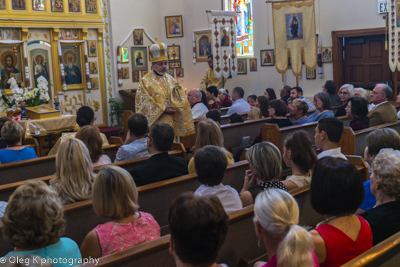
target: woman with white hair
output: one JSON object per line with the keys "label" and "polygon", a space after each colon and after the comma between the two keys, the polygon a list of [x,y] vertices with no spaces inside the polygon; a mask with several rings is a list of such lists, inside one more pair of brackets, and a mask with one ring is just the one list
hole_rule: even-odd
{"label": "woman with white hair", "polygon": [[370,178],[370,188],[372,193],[376,198],[376,203],[375,207],[360,215],[367,220],[371,228],[373,236],[373,245],[377,244],[394,234],[400,231],[400,203],[399,199],[400,191],[400,151],[389,148],[380,150],[373,162],[372,167],[373,172]]}
{"label": "woman with white hair", "polygon": [[263,192],[258,195],[255,202],[254,211],[254,218],[255,230],[258,237],[263,243],[266,249],[269,259],[268,263],[262,262],[258,262],[253,266],[258,267],[274,267],[278,266],[293,267],[302,267],[319,266],[317,258],[312,248],[312,241],[310,233],[306,230],[298,225],[299,219],[299,209],[297,203],[291,195],[285,191],[277,189],[269,189],[268,192]]}
{"label": "woman with white hair", "polygon": [[345,116],[346,114],[346,110],[348,99],[354,96],[354,86],[350,84],[345,84],[341,86],[338,93],[342,106],[339,108],[338,109],[335,115],[336,117]]}
{"label": "woman with white hair", "polygon": [[233,103],[231,99],[229,98],[229,94],[227,89],[223,88],[219,89],[218,97],[222,103],[222,107],[230,107]]}

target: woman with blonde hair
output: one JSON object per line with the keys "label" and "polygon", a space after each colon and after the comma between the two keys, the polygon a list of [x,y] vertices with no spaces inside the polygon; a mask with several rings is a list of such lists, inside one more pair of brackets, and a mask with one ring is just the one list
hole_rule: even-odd
{"label": "woman with blonde hair", "polygon": [[251,147],[246,154],[246,158],[249,162],[250,169],[245,172],[244,185],[240,193],[240,197],[244,207],[254,204],[256,196],[263,191],[272,188],[281,189],[287,191],[286,187],[282,182],[277,179],[281,174],[282,170],[282,158],[279,149],[273,144],[269,142],[261,142]]}
{"label": "woman with blonde hair", "polygon": [[99,166],[111,163],[111,159],[106,155],[104,154],[103,147],[103,142],[98,127],[90,125],[86,125],[79,130],[76,134],[75,137],[83,142],[86,146],[88,148],[93,165],[93,167]]}
{"label": "woman with blonde hair", "polygon": [[302,267],[319,266],[317,258],[312,248],[312,241],[310,233],[302,227],[298,226],[299,218],[299,208],[294,198],[288,193],[282,190],[271,189],[266,192],[262,192],[257,196],[254,207],[254,218],[255,230],[258,237],[263,242],[270,260],[267,263],[263,262],[258,262],[253,266],[272,267]]}
{"label": "woman with blonde hair", "polygon": [[[45,258],[57,258],[67,259],[67,263],[58,263],[53,266],[74,266],[79,264],[72,259],[81,259],[81,254],[77,244],[69,238],[61,237],[64,233],[65,228],[64,213],[63,207],[56,193],[42,181],[30,180],[17,188],[11,196],[3,218],[4,228],[4,237],[11,242],[12,246],[15,247],[14,251],[8,253],[5,257],[24,257],[28,255],[36,255]],[[71,259],[76,264],[70,264]]]}
{"label": "woman with blonde hair", "polygon": [[160,237],[160,227],[150,214],[138,211],[138,191],[132,176],[125,170],[119,167],[113,166],[105,166],[97,175],[93,187],[93,209],[98,216],[109,218],[110,222],[96,226],[86,237],[81,246],[81,251],[83,258],[97,258],[121,251]]}
{"label": "woman with blonde hair", "polygon": [[56,158],[56,171],[55,178],[50,180],[50,184],[58,193],[64,205],[89,199],[91,198],[92,185],[95,175],[93,172],[93,167],[91,158],[88,150],[82,141],[71,137],[66,137],[61,143]]}
{"label": "woman with blonde hair", "polygon": [[[206,119],[200,121],[197,125],[197,135],[194,148],[194,153],[201,148],[208,145],[213,145],[218,147],[222,149],[227,157],[228,163],[229,164],[235,163],[232,154],[224,148],[223,144],[224,142],[223,136],[220,128],[217,123],[210,119]],[[195,171],[194,157],[192,157],[189,162],[188,169],[188,173],[194,173]]]}
{"label": "woman with blonde hair", "polygon": [[248,110],[248,115],[247,119],[248,121],[255,120],[263,118],[261,110],[258,108],[256,107],[254,108],[249,111]]}

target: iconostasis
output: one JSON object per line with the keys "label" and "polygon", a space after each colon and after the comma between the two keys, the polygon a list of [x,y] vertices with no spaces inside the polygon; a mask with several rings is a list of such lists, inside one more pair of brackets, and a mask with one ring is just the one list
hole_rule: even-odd
{"label": "iconostasis", "polygon": [[[48,105],[53,106],[55,95],[59,98],[62,114],[75,114],[80,107],[84,105],[92,107],[96,114],[96,125],[108,125],[105,60],[103,54],[108,48],[108,39],[105,40],[105,46],[103,46],[103,27],[108,25],[105,20],[107,15],[106,8],[102,9],[102,3],[105,7],[105,1],[95,0],[0,0],[0,75],[7,74],[6,78],[14,77],[21,88],[28,87],[36,88],[38,77],[42,76],[52,83],[49,89],[50,100]],[[13,96],[6,79],[2,79],[1,87],[4,95]],[[0,106],[0,113],[4,113],[4,106]],[[104,38],[108,38],[106,33]]]}

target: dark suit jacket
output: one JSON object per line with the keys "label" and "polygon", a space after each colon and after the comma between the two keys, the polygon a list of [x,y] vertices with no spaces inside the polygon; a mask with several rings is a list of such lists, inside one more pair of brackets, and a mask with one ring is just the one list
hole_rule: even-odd
{"label": "dark suit jacket", "polygon": [[388,123],[396,122],[398,120],[396,108],[388,102],[387,102],[380,105],[373,110],[368,113],[368,116],[370,120],[369,125],[369,127],[372,127],[383,124]]}
{"label": "dark suit jacket", "polygon": [[188,169],[187,164],[182,158],[168,155],[168,152],[163,152],[152,156],[143,163],[130,172],[136,184],[136,186],[140,186],[164,180],[188,174]]}

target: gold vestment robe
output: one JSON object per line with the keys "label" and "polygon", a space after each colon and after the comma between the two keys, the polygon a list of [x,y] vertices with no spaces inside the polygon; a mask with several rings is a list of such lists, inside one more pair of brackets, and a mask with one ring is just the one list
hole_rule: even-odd
{"label": "gold vestment robe", "polygon": [[199,89],[200,90],[205,92],[208,87],[212,86],[216,86],[218,90],[222,88],[224,88],[226,80],[222,75],[220,78],[215,78],[213,69],[209,68],[208,68],[204,77],[202,78]]}
{"label": "gold vestment robe", "polygon": [[[173,77],[168,74],[162,76],[158,75],[153,71],[151,71],[142,78],[136,93],[135,102],[135,109],[136,113],[141,113],[146,116],[150,127],[157,122],[167,123],[174,128],[175,136],[186,136],[194,134],[195,130],[190,105],[186,97],[184,90],[179,85],[175,85]],[[164,113],[167,104],[176,109],[176,111],[172,116]]]}

